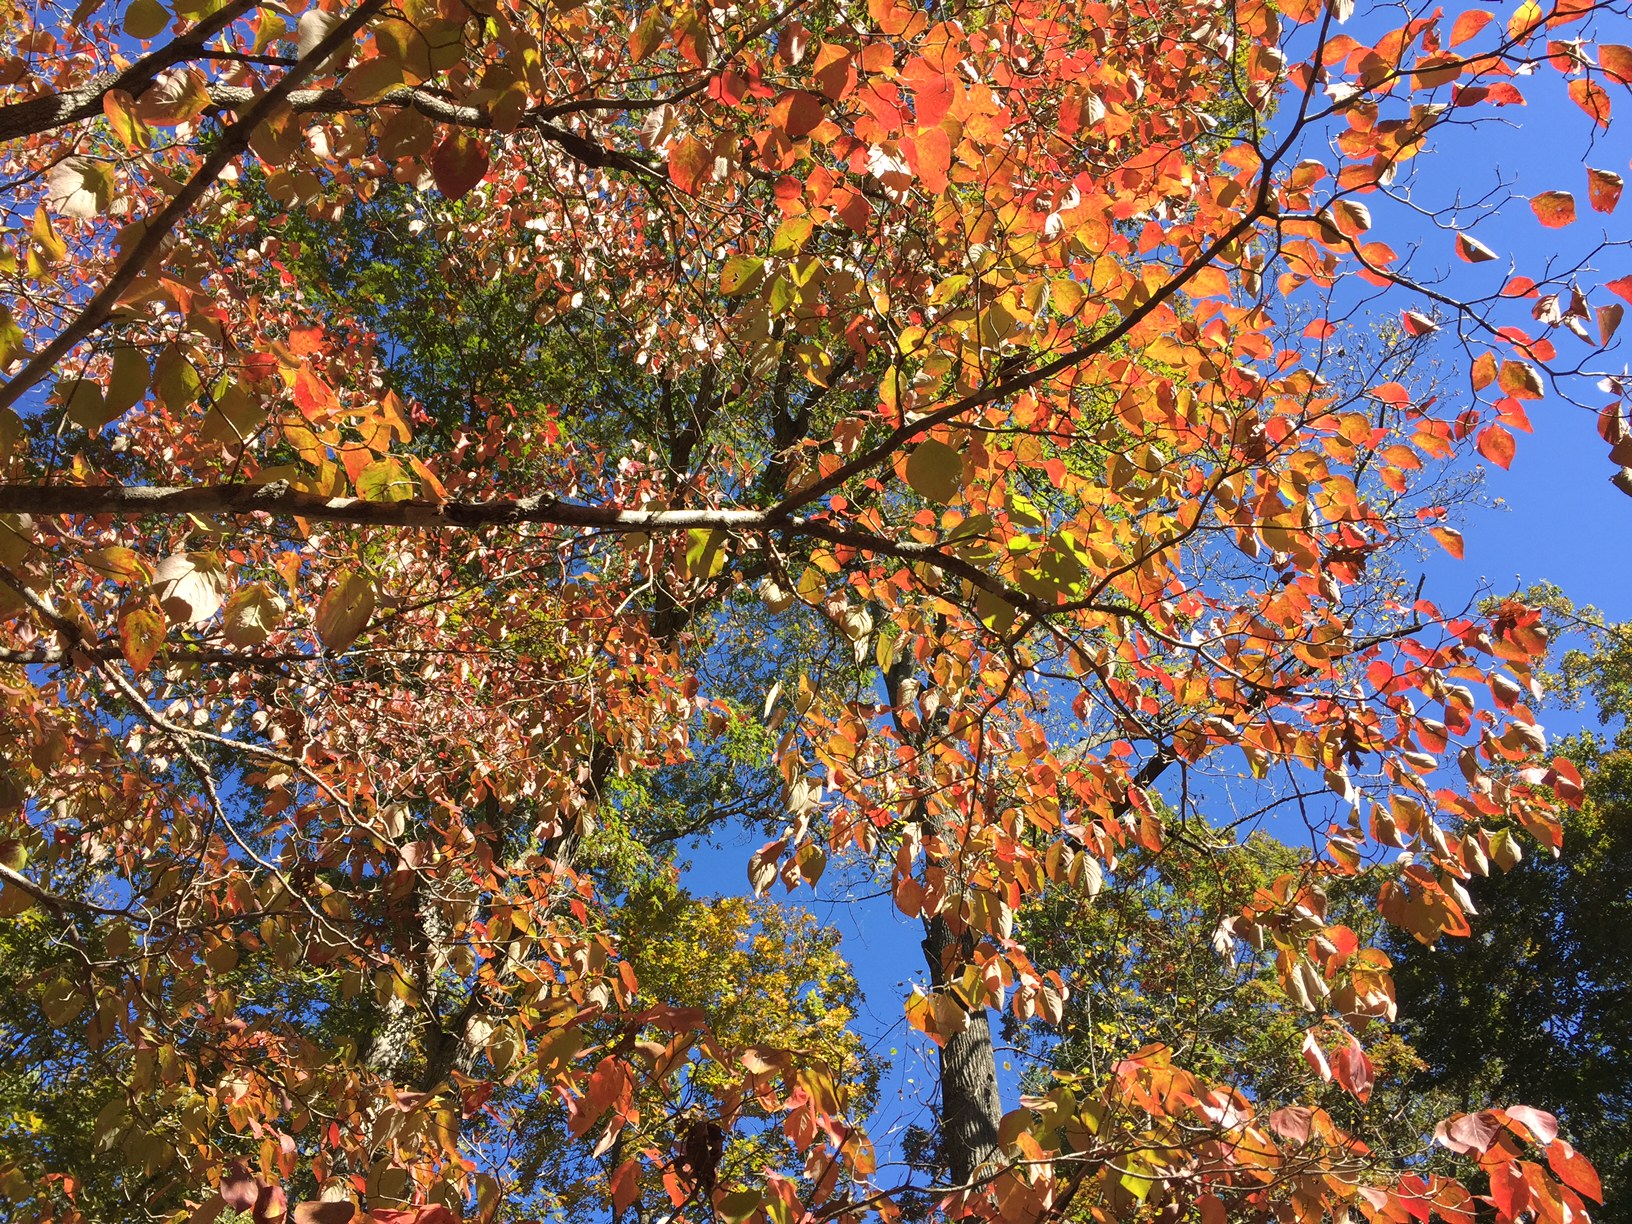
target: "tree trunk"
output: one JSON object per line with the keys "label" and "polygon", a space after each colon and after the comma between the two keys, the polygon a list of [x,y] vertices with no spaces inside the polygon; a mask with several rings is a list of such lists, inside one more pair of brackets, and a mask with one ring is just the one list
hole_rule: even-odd
{"label": "tree trunk", "polygon": [[[964,1030],[947,1038],[938,1050],[942,1094],[940,1120],[943,1150],[954,1187],[969,1184],[997,1154],[999,1124],[1002,1113],[988,1011],[983,1008],[971,1012]],[[923,947],[935,990],[945,990],[948,967],[956,969],[972,950],[968,936],[953,935],[943,915],[936,915],[927,922]]]}

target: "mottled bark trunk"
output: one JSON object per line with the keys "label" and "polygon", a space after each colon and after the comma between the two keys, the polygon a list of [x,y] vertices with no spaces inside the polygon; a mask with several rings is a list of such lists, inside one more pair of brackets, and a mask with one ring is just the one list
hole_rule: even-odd
{"label": "mottled bark trunk", "polygon": [[[946,1039],[939,1052],[942,1144],[953,1186],[969,1184],[997,1155],[999,1122],[1002,1114],[988,1011],[983,1008],[970,1012],[966,1028]],[[970,952],[968,937],[953,935],[944,917],[938,915],[928,921],[923,946],[933,985],[938,991],[945,989],[948,966],[956,970]]]}

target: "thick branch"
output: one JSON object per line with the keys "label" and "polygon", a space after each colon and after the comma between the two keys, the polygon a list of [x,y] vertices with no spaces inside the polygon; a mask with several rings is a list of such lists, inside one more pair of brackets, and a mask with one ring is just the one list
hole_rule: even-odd
{"label": "thick branch", "polygon": [[205,43],[255,8],[255,0],[236,0],[192,27],[189,31],[118,72],[104,74],[75,89],[28,99],[0,108],[0,141],[16,140],[102,115],[104,98],[110,91],[121,90],[138,96],[165,70],[202,54]]}
{"label": "thick branch", "polygon": [[[340,113],[381,107],[409,107],[438,123],[481,129],[493,129],[492,116],[483,108],[460,104],[425,89],[405,86],[393,89],[366,104],[352,101],[337,87],[292,91],[286,102],[296,112],[310,114]],[[522,117],[518,129],[535,131],[587,167],[617,169],[667,180],[666,175],[656,166],[626,152],[608,148],[548,120],[547,116],[560,108],[541,105]],[[250,87],[213,85],[208,90],[217,109],[238,110],[252,104],[259,95]]]}
{"label": "thick branch", "polygon": [[181,487],[0,483],[0,511],[44,515],[183,516],[189,514],[238,516],[263,513],[367,526],[474,529],[489,526],[530,524],[590,528],[618,532],[719,528],[751,530],[766,525],[763,512],[746,510],[631,510],[566,502],[549,495],[479,501],[366,501],[357,498],[321,496],[296,490],[284,481],[260,485],[234,484]]}

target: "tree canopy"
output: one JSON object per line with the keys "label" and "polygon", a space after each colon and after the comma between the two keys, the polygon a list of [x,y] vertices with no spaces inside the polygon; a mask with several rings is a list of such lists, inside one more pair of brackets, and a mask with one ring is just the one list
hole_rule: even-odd
{"label": "tree canopy", "polygon": [[[1548,623],[1525,599],[1443,608],[1407,565],[1419,547],[1462,553],[1451,512],[1473,463],[1509,464],[1536,401],[1587,408],[1616,469],[1632,461],[1613,347],[1632,284],[1621,246],[1577,237],[1620,201],[1621,174],[1589,164],[1526,200],[1473,185],[1455,150],[1528,96],[1572,104],[1584,158],[1632,74],[1624,4],[1527,0],[1512,11],[1280,0],[650,2],[51,0],[7,9],[0,119],[7,225],[0,249],[0,947],[16,1004],[0,1022],[0,1194],[15,1220],[430,1224],[546,1219],[890,1224],[908,1213],[1022,1222],[1050,1219],[1587,1219],[1600,1182],[1539,1102],[1481,1102],[1407,1127],[1377,1104],[1400,1052],[1385,921],[1425,946],[1468,937],[1477,880],[1559,847],[1585,782],[1537,727]],[[901,1014],[937,1058],[936,1134],[917,1164],[869,1135],[879,1061],[857,1034],[858,989],[827,920],[767,896],[883,894],[917,975]],[[676,872],[689,837],[748,829],[747,897],[702,897]],[[1015,1093],[993,1051],[1002,1032],[1072,1054]],[[1098,995],[1122,1011],[1112,1040],[1076,1023]],[[1517,210],[1531,238],[1508,260],[1490,227]],[[1117,968],[1145,958],[1142,996],[1117,1004]],[[1255,820],[1281,844],[1238,843]]]}

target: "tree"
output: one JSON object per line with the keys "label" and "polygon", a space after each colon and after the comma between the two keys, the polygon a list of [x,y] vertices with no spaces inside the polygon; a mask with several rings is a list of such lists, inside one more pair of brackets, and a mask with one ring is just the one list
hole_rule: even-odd
{"label": "tree", "polygon": [[[878,1168],[844,1042],[809,1040],[821,1017],[774,1017],[775,1047],[665,995],[621,916],[641,913],[618,858],[657,812],[666,837],[746,792],[745,820],[776,825],[747,866],[753,890],[813,883],[848,858],[885,874],[895,907],[923,926],[926,980],[906,1015],[941,1051],[939,1210],[965,1216],[1465,1216],[1480,1191],[1503,1218],[1584,1216],[1592,1175],[1542,1114],[1516,1106],[1450,1120],[1441,1141],[1479,1156],[1481,1185],[1377,1156],[1326,1107],[1259,1099],[1155,1046],[1005,1111],[990,1039],[994,1005],[1026,1024],[1063,1019],[1067,983],[1014,936],[1025,910],[1171,843],[1158,784],[1187,794],[1240,757],[1248,785],[1302,813],[1316,851],[1242,903],[1225,935],[1271,947],[1280,994],[1315,1017],[1300,1046],[1310,1072],[1364,1103],[1375,1075],[1365,1030],[1393,1009],[1387,965],[1326,907],[1328,886],[1401,849],[1378,909],[1426,942],[1466,934],[1466,888],[1510,826],[1552,846],[1582,783],[1572,763],[1545,755],[1525,694],[1546,641],[1537,609],[1449,613],[1390,575],[1388,551],[1425,533],[1455,553],[1433,475],[1471,450],[1505,467],[1530,400],[1580,393],[1552,333],[1613,338],[1630,285],[1571,265],[1431,286],[1371,233],[1434,209],[1431,142],[1556,80],[1596,123],[1632,74],[1632,51],[1597,34],[1619,11],[1569,2],[1407,20],[1334,2],[916,8],[906,3],[630,7],[371,0],[293,11],[135,3],[16,15],[0,132],[19,230],[9,266],[0,442],[5,651],[6,909],[51,945],[24,987],[130,1088],[114,1126],[132,1209],[209,1218],[226,1208],[305,1222],[521,1216],[504,1128],[553,1127],[567,1168],[603,1169],[612,1212],[732,1221],[894,1219],[903,1187]],[[1403,336],[1466,360],[1469,392],[1443,404],[1336,354],[1360,284],[1387,295]],[[65,1140],[39,1175],[2,1186],[36,1218],[75,1218],[87,1153]],[[424,268],[462,296],[441,330],[390,300]],[[449,351],[481,354],[479,392],[447,387]],[[532,329],[466,330],[479,305],[506,321],[525,303]],[[1558,189],[1530,201],[1546,229],[1575,214]],[[1612,211],[1620,178],[1590,170],[1588,203]],[[1451,205],[1464,263],[1493,254]],[[1623,446],[1619,402],[1600,418],[1614,457]],[[308,243],[338,232],[337,278]],[[792,1154],[766,1146],[763,1119],[778,1114]],[[400,205],[415,246],[376,216]]]}
{"label": "tree", "polygon": [[1388,941],[1408,1037],[1426,1064],[1412,1087],[1450,1099],[1450,1108],[1473,1109],[1482,1101],[1536,1101],[1557,1112],[1567,1135],[1598,1166],[1608,1203],[1621,1201],[1632,1165],[1632,1104],[1618,1054],[1631,1040],[1627,1003],[1632,987],[1632,960],[1623,934],[1632,918],[1632,758],[1627,752],[1626,687],[1629,634],[1626,627],[1607,624],[1591,608],[1578,611],[1555,589],[1536,588],[1525,597],[1550,611],[1561,639],[1572,630],[1587,632],[1586,644],[1561,653],[1557,688],[1566,701],[1591,696],[1604,727],[1563,740],[1558,748],[1577,762],[1585,776],[1587,804],[1565,816],[1561,853],[1528,854],[1469,887],[1480,915],[1474,937],[1430,950],[1396,937]]}

